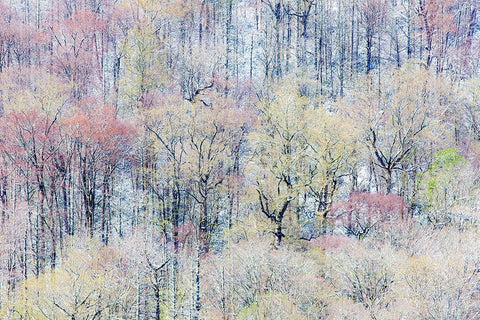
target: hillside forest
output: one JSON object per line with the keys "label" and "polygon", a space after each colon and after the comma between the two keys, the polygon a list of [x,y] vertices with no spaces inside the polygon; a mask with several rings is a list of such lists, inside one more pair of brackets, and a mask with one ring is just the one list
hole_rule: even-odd
{"label": "hillside forest", "polygon": [[480,319],[480,27],[477,0],[0,0],[0,319],[189,319],[300,320],[327,319]]}

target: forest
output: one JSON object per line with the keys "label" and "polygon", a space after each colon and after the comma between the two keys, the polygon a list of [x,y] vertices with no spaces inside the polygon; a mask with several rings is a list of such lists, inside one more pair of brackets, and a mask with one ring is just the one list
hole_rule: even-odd
{"label": "forest", "polygon": [[478,0],[0,0],[0,319],[170,319],[273,320],[354,319],[480,319],[480,28]]}

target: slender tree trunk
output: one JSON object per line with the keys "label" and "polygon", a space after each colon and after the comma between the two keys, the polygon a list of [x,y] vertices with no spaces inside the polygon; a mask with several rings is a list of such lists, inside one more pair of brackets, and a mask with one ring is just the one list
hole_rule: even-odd
{"label": "slender tree trunk", "polygon": [[366,74],[371,73],[369,72],[373,69],[372,62],[372,56],[373,36],[373,32],[370,27],[367,27],[366,40]]}
{"label": "slender tree trunk", "polygon": [[232,41],[231,36],[232,30],[232,12],[233,0],[227,0],[226,5],[226,22],[225,31],[226,53],[225,64],[226,78],[225,93],[228,94],[228,81],[230,77],[231,73],[231,63]]}
{"label": "slender tree trunk", "polygon": [[202,249],[201,248],[201,239],[198,240],[200,240],[197,246],[197,253],[195,258],[194,277],[193,285],[194,291],[194,296],[193,303],[194,301],[193,312],[193,320],[199,320],[200,318],[201,305],[200,288],[200,271],[201,261],[200,263]]}

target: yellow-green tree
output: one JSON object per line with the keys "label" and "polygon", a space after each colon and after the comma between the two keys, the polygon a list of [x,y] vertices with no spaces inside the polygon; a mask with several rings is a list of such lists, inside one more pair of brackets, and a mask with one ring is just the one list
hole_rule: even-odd
{"label": "yellow-green tree", "polygon": [[472,173],[477,172],[474,168],[463,156],[459,154],[455,148],[450,148],[436,152],[433,156],[433,160],[429,169],[421,177],[420,184],[419,197],[422,205],[422,213],[426,219],[436,227],[443,227],[447,224],[452,223],[462,223],[469,220],[474,220],[470,213],[472,209],[466,209],[470,206],[473,207],[478,195],[478,179],[472,177]]}
{"label": "yellow-green tree", "polygon": [[2,311],[4,315],[10,319],[99,319],[113,317],[117,315],[127,316],[129,314],[133,316],[132,312],[135,301],[135,287],[129,280],[133,275],[128,273],[134,271],[125,264],[127,260],[114,250],[105,246],[94,240],[89,240],[82,245],[70,250],[62,262],[61,267],[42,274],[38,277],[29,278],[20,284],[18,294],[12,297],[12,301],[8,301],[3,307]]}
{"label": "yellow-green tree", "polygon": [[123,58],[124,75],[119,79],[119,92],[120,104],[128,108],[151,108],[156,102],[155,97],[158,90],[163,90],[167,86],[168,72],[168,68],[166,68],[166,42],[158,31],[161,29],[161,18],[165,18],[162,12],[162,3],[154,1],[136,1],[128,4],[123,4],[130,25],[126,24],[124,32],[127,33],[121,44],[120,52],[121,50],[120,58]]}
{"label": "yellow-green tree", "polygon": [[[329,111],[323,106],[318,107],[306,96],[301,94],[301,82],[295,82],[291,85],[284,84],[276,88],[271,98],[266,99],[259,103],[259,122],[257,131],[252,134],[250,138],[254,146],[254,159],[251,169],[255,172],[256,186],[260,208],[261,212],[274,224],[274,233],[278,246],[286,235],[285,232],[284,219],[290,209],[296,215],[297,219],[308,211],[313,212],[320,210],[325,215],[335,193],[340,176],[347,174],[344,170],[346,162],[353,154],[355,137],[354,130],[349,131],[346,125],[348,121],[333,110]],[[312,201],[317,205],[312,209],[307,207],[312,207]]]}

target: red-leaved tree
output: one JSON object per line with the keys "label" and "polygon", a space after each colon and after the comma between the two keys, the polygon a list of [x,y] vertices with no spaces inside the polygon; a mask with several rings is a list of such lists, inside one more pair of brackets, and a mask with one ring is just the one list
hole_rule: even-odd
{"label": "red-leaved tree", "polygon": [[351,194],[349,198],[338,202],[332,205],[331,216],[334,220],[336,225],[338,225],[345,230],[346,234],[362,239],[374,230],[381,230],[392,224],[402,219],[406,218],[407,208],[403,197],[398,195],[390,194],[374,193],[360,192]]}
{"label": "red-leaved tree", "polygon": [[[104,105],[100,98],[89,97],[83,99],[79,104],[75,115],[66,121],[70,138],[74,140],[77,157],[78,172],[87,228],[92,238],[94,233],[98,203],[101,203],[101,221],[102,239],[108,243],[108,236],[110,232],[109,199],[112,192],[114,174],[123,160],[130,157],[136,133],[134,125],[130,122],[122,119],[117,116],[113,107]],[[102,196],[99,202],[99,192]]]}

